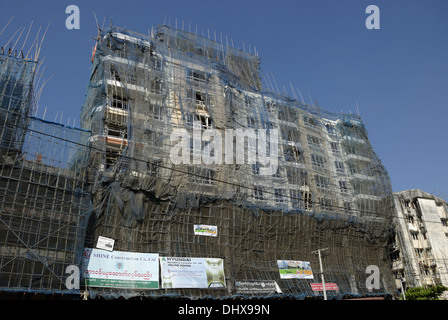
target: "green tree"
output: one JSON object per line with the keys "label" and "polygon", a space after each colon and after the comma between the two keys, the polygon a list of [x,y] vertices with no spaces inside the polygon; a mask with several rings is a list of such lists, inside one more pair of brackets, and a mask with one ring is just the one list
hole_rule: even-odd
{"label": "green tree", "polygon": [[405,291],[405,294],[406,300],[439,300],[439,296],[446,290],[448,290],[448,288],[442,285],[439,285],[435,286],[426,288],[424,287],[419,287],[411,288]]}

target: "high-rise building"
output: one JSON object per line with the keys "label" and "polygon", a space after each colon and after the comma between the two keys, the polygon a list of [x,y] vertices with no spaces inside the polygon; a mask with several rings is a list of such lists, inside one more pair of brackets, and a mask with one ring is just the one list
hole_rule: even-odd
{"label": "high-rise building", "polygon": [[394,197],[396,212],[395,224],[396,228],[394,247],[392,252],[393,270],[397,283],[397,288],[401,290],[402,284],[404,289],[412,287],[417,287],[441,285],[448,286],[448,203],[440,198],[417,189],[413,189],[394,193]]}
{"label": "high-rise building", "polygon": [[[332,113],[299,100],[300,92],[289,95],[268,90],[262,84],[259,54],[251,54],[199,35],[161,25],[156,32],[146,35],[114,27],[99,34],[92,60],[92,71],[81,118],[83,128],[90,131],[90,174],[94,212],[91,216],[85,246],[94,248],[100,235],[114,240],[114,250],[129,252],[154,252],[163,257],[221,258],[224,262],[225,289],[210,292],[193,286],[145,292],[150,295],[175,294],[189,296],[229,296],[239,293],[241,281],[276,281],[280,292],[287,295],[306,296],[320,294],[312,290],[310,282],[319,282],[319,262],[314,250],[328,248],[322,260],[326,280],[337,284],[338,290],[328,293],[342,297],[346,294],[389,294],[395,289],[386,246],[391,232],[393,208],[388,174],[370,144],[366,129],[359,115]],[[315,278],[286,278],[279,274],[280,261],[309,261]],[[370,285],[367,281],[366,267],[378,266],[380,283]],[[214,230],[214,236],[206,237],[194,232],[197,225],[205,225]],[[93,288],[100,295],[110,294],[100,288]],[[126,294],[116,288],[115,295]]]}

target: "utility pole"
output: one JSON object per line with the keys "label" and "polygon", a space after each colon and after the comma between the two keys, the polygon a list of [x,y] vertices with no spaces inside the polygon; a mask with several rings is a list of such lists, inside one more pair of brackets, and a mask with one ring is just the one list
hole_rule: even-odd
{"label": "utility pole", "polygon": [[320,272],[322,284],[323,290],[324,300],[327,300],[326,290],[324,277],[322,264],[321,255],[321,251],[324,251],[330,249],[328,248],[322,248],[324,249],[319,249],[311,252],[317,254],[319,259],[320,268]]}
{"label": "utility pole", "polygon": [[405,291],[403,285],[404,278],[401,278],[400,281],[401,288],[403,299],[406,300]]}

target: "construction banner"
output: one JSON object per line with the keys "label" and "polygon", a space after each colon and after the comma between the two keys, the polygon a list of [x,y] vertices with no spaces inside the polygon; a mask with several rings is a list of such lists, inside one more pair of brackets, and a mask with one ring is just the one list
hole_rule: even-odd
{"label": "construction banner", "polygon": [[310,264],[310,262],[304,261],[282,260],[277,260],[280,276],[281,279],[313,279],[313,276]]}
{"label": "construction banner", "polygon": [[87,286],[96,287],[124,288],[135,289],[159,289],[159,277],[158,254],[150,253],[143,253],[112,251],[113,252],[97,249],[92,249],[86,248],[83,255],[84,275]]}
{"label": "construction banner", "polygon": [[192,258],[160,257],[162,285],[162,288],[225,288],[225,279],[222,259],[214,258]]}

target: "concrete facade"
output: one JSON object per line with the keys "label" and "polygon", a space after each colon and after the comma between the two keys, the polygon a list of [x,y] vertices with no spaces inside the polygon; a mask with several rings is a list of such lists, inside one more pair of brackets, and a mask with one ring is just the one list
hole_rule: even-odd
{"label": "concrete facade", "polygon": [[396,279],[397,289],[401,288],[400,280],[405,288],[412,287],[441,285],[448,286],[448,203],[442,199],[417,189],[393,193],[396,212],[395,223],[396,229],[395,240],[392,253],[393,271]]}

